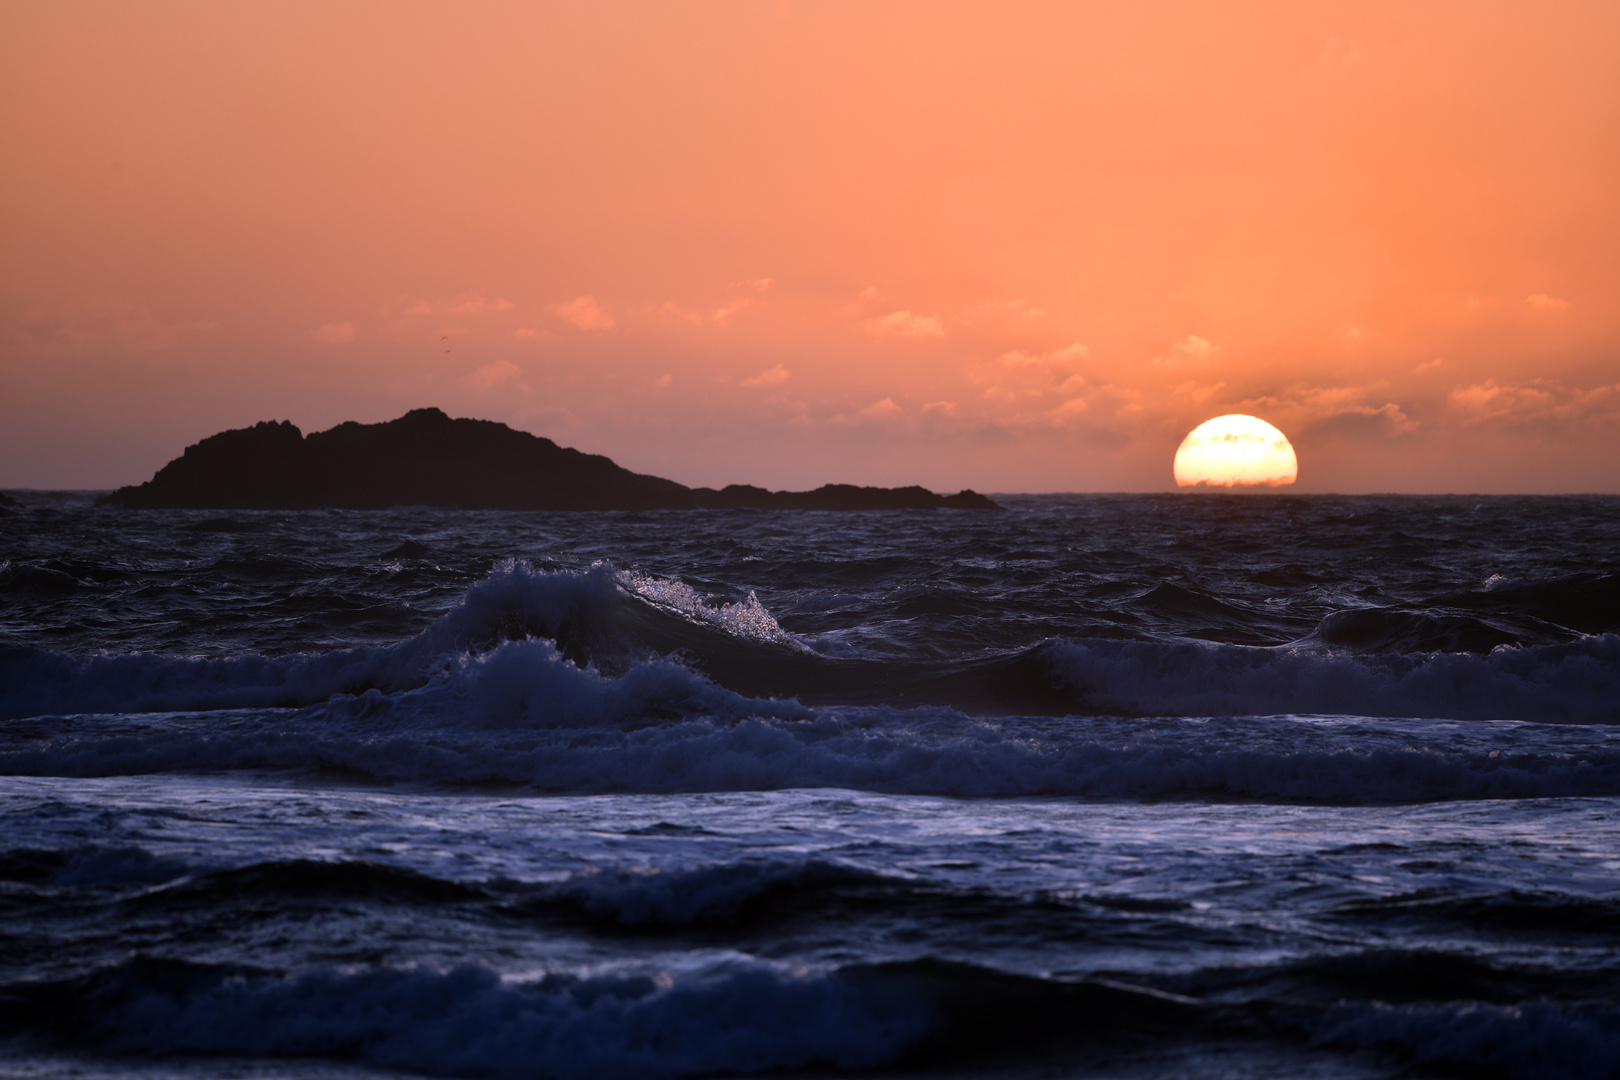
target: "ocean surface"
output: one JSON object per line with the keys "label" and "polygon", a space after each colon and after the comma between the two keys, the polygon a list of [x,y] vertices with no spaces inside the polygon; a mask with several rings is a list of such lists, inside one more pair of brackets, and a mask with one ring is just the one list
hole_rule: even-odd
{"label": "ocean surface", "polygon": [[1000,496],[1009,512],[215,512],[95,510],[84,493],[17,492],[28,507],[0,517],[0,1076],[675,1078],[725,1075],[1134,1078],[1615,1077],[1620,1070],[1620,498]]}

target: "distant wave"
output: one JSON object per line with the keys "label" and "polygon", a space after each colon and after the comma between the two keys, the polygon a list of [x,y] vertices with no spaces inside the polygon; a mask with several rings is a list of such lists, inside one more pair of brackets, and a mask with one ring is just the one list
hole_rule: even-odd
{"label": "distant wave", "polygon": [[1522,648],[1498,648],[1486,653],[1423,653],[1350,656],[1295,648],[1257,648],[1199,643],[1104,641],[1058,642],[1049,647],[1058,678],[1075,692],[1082,707],[1104,713],[1187,716],[1304,713],[1568,723],[1620,723],[1620,634],[1588,636],[1567,644]]}

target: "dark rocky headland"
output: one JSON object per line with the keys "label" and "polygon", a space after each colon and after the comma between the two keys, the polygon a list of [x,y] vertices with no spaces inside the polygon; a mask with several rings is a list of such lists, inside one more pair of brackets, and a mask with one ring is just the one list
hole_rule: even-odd
{"label": "dark rocky headland", "polygon": [[830,484],[809,492],[774,492],[746,485],[694,489],[666,479],[630,472],[604,456],[587,454],[497,422],[451,418],[437,408],[413,410],[397,420],[367,425],[350,421],[306,437],[291,422],[266,422],[213,435],[191,446],[144,484],[124,487],[98,500],[98,504],[135,508],[256,509],[377,509],[400,505],[519,510],[786,509],[837,510],[912,509],[1002,509],[996,503],[969,490],[945,497],[920,487],[882,488]]}

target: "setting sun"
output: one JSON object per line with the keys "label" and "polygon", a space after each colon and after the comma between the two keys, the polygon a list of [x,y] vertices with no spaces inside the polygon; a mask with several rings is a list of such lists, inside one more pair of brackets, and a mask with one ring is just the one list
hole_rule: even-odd
{"label": "setting sun", "polygon": [[1298,467],[1295,451],[1284,434],[1271,424],[1250,415],[1229,414],[1206,421],[1189,433],[1180,445],[1174,460],[1174,476],[1178,486],[1234,487],[1291,485],[1297,479]]}

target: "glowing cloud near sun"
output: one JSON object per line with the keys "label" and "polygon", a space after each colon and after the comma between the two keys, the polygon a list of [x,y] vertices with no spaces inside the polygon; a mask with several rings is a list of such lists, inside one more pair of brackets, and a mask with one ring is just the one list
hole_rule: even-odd
{"label": "glowing cloud near sun", "polygon": [[1216,487],[1285,486],[1295,482],[1299,470],[1294,449],[1282,432],[1272,425],[1255,417],[1241,414],[1229,414],[1203,422],[1185,437],[1174,457],[1174,476],[1179,487]]}

